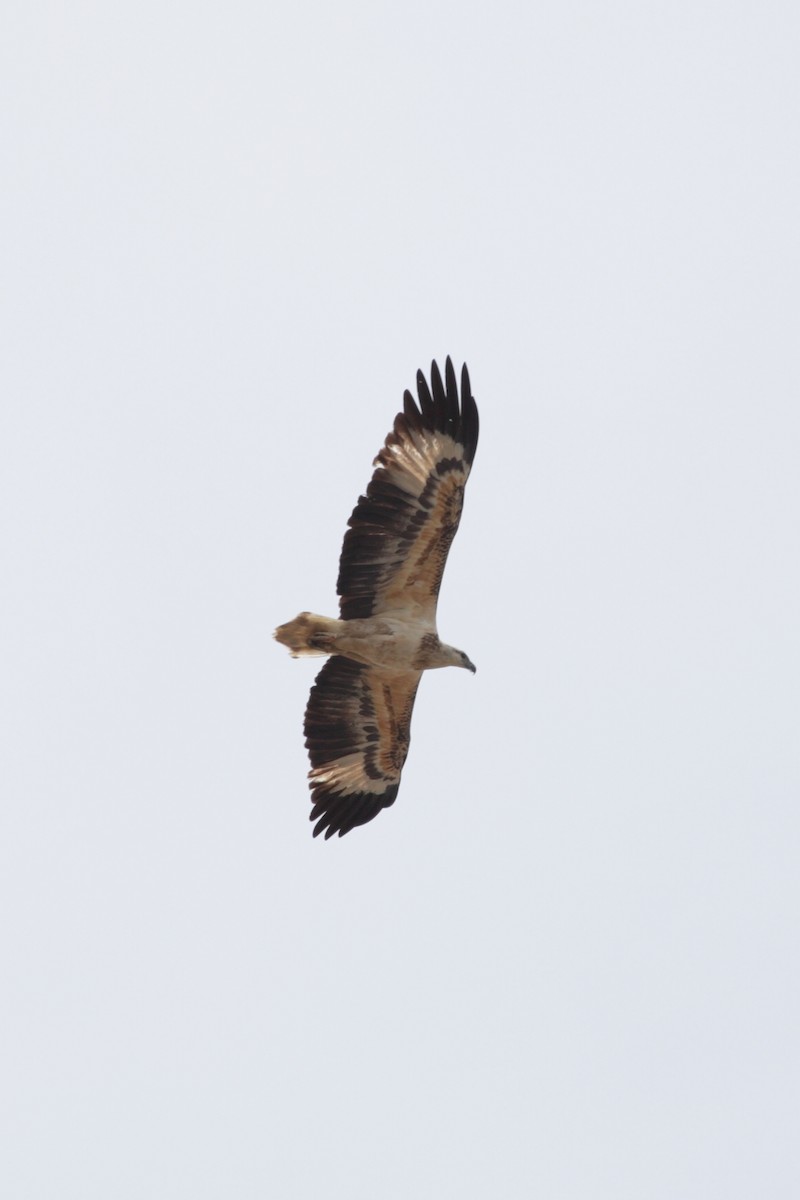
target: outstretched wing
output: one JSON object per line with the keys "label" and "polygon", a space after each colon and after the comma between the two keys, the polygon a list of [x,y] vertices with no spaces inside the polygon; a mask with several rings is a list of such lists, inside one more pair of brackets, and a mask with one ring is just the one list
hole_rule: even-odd
{"label": "outstretched wing", "polygon": [[312,768],[309,774],[313,807],[309,818],[316,823],[314,837],[324,830],[326,839],[337,833],[339,837],[374,818],[382,808],[390,806],[397,796],[402,768],[409,749],[411,714],[420,677],[420,672],[388,672],[335,655],[322,668],[310,693],[304,727]]}
{"label": "outstretched wing", "polygon": [[440,584],[448,553],[460,520],[464,490],[477,445],[479,422],[466,365],[462,367],[460,404],[454,368],[449,356],[446,361],[444,384],[436,361],[431,364],[431,391],[421,371],[417,372],[418,407],[408,390],[404,395],[404,411],[396,417],[393,429],[375,461],[374,477],[350,517],[341,555],[337,588],[342,619],[363,618],[401,609],[416,619],[433,623]]}

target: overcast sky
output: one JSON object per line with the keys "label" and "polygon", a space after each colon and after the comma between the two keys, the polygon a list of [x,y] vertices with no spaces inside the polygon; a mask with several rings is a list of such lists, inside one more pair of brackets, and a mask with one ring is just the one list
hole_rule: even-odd
{"label": "overcast sky", "polygon": [[[443,1200],[746,1200],[800,1196],[800,882],[800,231],[800,17],[796,3],[248,3],[33,3],[7,3],[0,32],[2,143],[1,560],[0,1061],[1,1193],[15,1200]],[[396,805],[342,840],[312,840],[301,720],[318,661],[294,662],[270,634],[303,608],[335,615],[337,560],[347,519],[415,371],[448,354],[469,364],[482,434],[438,608],[441,637],[467,650],[479,672],[434,671],[420,685],[407,766]]]}

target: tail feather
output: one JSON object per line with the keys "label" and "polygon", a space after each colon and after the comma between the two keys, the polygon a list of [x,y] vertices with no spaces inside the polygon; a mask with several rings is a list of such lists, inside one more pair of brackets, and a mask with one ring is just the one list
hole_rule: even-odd
{"label": "tail feather", "polygon": [[274,633],[275,639],[288,648],[292,657],[311,656],[324,656],[334,653],[336,633],[340,624],[338,620],[307,612],[303,612],[291,621],[278,627]]}

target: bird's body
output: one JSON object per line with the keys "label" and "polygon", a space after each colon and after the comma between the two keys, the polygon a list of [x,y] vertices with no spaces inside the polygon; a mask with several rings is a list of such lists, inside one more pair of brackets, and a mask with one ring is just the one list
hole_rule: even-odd
{"label": "bird's body", "polygon": [[286,645],[294,657],[338,654],[360,663],[388,670],[422,670],[451,665],[464,666],[463,653],[441,642],[434,626],[423,619],[414,619],[407,616],[386,614],[376,617],[341,620],[304,612],[292,621],[274,631],[276,639]]}
{"label": "bird's body", "polygon": [[409,744],[411,712],[422,671],[450,665],[476,670],[465,653],[440,641],[436,627],[436,604],[445,561],[460,519],[464,489],[478,440],[478,415],[465,365],[462,370],[460,406],[454,370],[448,357],[444,385],[436,363],[432,363],[431,392],[421,372],[417,374],[419,408],[406,391],[403,409],[375,462],[375,474],[351,516],[342,551],[338,584],[341,616],[337,619],[305,612],[275,631],[275,636],[295,656],[330,655],[311,692],[305,720],[306,744],[310,752],[314,834],[342,835],[394,802]]}

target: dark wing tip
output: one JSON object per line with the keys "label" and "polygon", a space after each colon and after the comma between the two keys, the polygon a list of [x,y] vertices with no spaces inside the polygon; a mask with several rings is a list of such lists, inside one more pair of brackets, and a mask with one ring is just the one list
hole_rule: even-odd
{"label": "dark wing tip", "polygon": [[451,357],[448,355],[446,359],[445,368],[445,381],[447,398],[449,402],[457,401],[458,397],[458,391],[454,369]]}
{"label": "dark wing tip", "polygon": [[[444,382],[437,361],[431,362],[431,385],[429,389],[422,371],[417,371],[417,388],[420,400],[422,422],[436,431],[448,434],[464,446],[464,456],[469,465],[473,461],[477,445],[479,428],[478,411],[472,392],[467,365],[463,364],[461,374],[461,397],[459,405],[459,392],[456,374],[450,355],[445,360]],[[406,393],[412,404],[410,393]],[[408,404],[404,396],[404,404]]]}
{"label": "dark wing tip", "polygon": [[471,391],[471,386],[467,363],[462,365],[461,382],[461,439],[465,449],[466,460],[471,464],[476,451],[479,433],[479,420],[477,406]]}
{"label": "dark wing tip", "polygon": [[435,414],[434,403],[426,380],[422,371],[418,370],[416,375],[417,389],[421,411],[424,421],[435,426]]}
{"label": "dark wing tip", "polygon": [[[439,368],[435,359],[431,364],[431,386],[434,404],[434,427],[441,432],[448,432],[448,419],[451,415],[450,408]],[[455,411],[457,415],[458,410],[456,397]]]}
{"label": "dark wing tip", "polygon": [[315,803],[308,819],[317,822],[312,833],[315,838],[324,832],[325,841],[335,835],[342,837],[353,829],[374,819],[382,809],[391,806],[396,798],[400,784],[392,784],[382,794],[366,793],[358,793],[350,794],[317,792],[313,798]]}
{"label": "dark wing tip", "polygon": [[422,420],[420,411],[410,391],[405,389],[403,399],[403,411],[406,418],[413,427],[420,428],[422,424]]}

